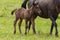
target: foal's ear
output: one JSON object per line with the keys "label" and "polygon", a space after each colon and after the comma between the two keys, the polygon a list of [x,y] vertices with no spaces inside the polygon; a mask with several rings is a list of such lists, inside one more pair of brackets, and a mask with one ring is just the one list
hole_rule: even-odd
{"label": "foal's ear", "polygon": [[39,4],[37,3],[39,2],[35,1],[33,2],[33,6],[35,6]]}

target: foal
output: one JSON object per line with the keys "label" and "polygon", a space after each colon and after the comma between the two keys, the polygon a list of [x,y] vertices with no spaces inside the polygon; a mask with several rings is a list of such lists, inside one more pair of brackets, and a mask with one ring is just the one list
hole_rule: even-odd
{"label": "foal", "polygon": [[21,28],[21,24],[24,18],[25,21],[25,26],[26,24],[25,29],[25,34],[27,34],[27,29],[29,25],[28,24],[29,20],[31,22],[34,34],[36,33],[35,28],[35,24],[34,20],[36,16],[34,16],[38,14],[42,11],[40,10],[38,5],[33,5],[30,9],[26,10],[25,8],[21,8],[13,10],[11,13],[12,15],[15,11],[16,18],[14,22],[14,35],[16,32],[16,24],[19,19],[20,19],[19,24],[18,22],[19,28],[19,30],[21,34],[21,30],[20,26]]}

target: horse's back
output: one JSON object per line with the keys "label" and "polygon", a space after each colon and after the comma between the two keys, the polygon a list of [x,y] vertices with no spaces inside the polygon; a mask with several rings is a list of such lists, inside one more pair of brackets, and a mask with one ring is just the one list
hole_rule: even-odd
{"label": "horse's back", "polygon": [[[54,0],[37,0],[35,2],[38,2],[39,5],[41,10],[42,10],[42,12],[40,16],[44,18],[45,17],[45,18],[48,18],[49,17],[48,11],[54,11],[57,8],[55,6]],[[31,7],[31,5],[33,5],[33,4],[29,4],[28,7]],[[30,2],[30,3],[33,3],[34,2],[34,0],[33,0],[33,2]],[[31,0],[30,0],[31,1]],[[29,6],[30,5],[30,6]]]}

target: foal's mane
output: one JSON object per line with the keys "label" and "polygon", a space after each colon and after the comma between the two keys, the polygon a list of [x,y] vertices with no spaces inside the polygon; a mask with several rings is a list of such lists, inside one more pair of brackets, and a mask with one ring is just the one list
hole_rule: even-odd
{"label": "foal's mane", "polygon": [[33,11],[34,8],[33,7],[35,6],[30,6],[32,7],[27,10],[29,14],[30,12],[30,14],[34,12]]}

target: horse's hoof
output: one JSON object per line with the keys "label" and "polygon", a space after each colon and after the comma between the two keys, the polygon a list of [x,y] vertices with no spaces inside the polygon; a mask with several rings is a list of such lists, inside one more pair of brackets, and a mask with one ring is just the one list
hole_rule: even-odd
{"label": "horse's hoof", "polygon": [[16,31],[14,31],[14,34],[16,34]]}
{"label": "horse's hoof", "polygon": [[56,37],[58,37],[58,34],[55,34]]}
{"label": "horse's hoof", "polygon": [[55,33],[55,36],[58,37],[58,33],[59,32]]}
{"label": "horse's hoof", "polygon": [[51,33],[50,35],[52,35]]}
{"label": "horse's hoof", "polygon": [[36,32],[32,33],[35,34],[36,34]]}

